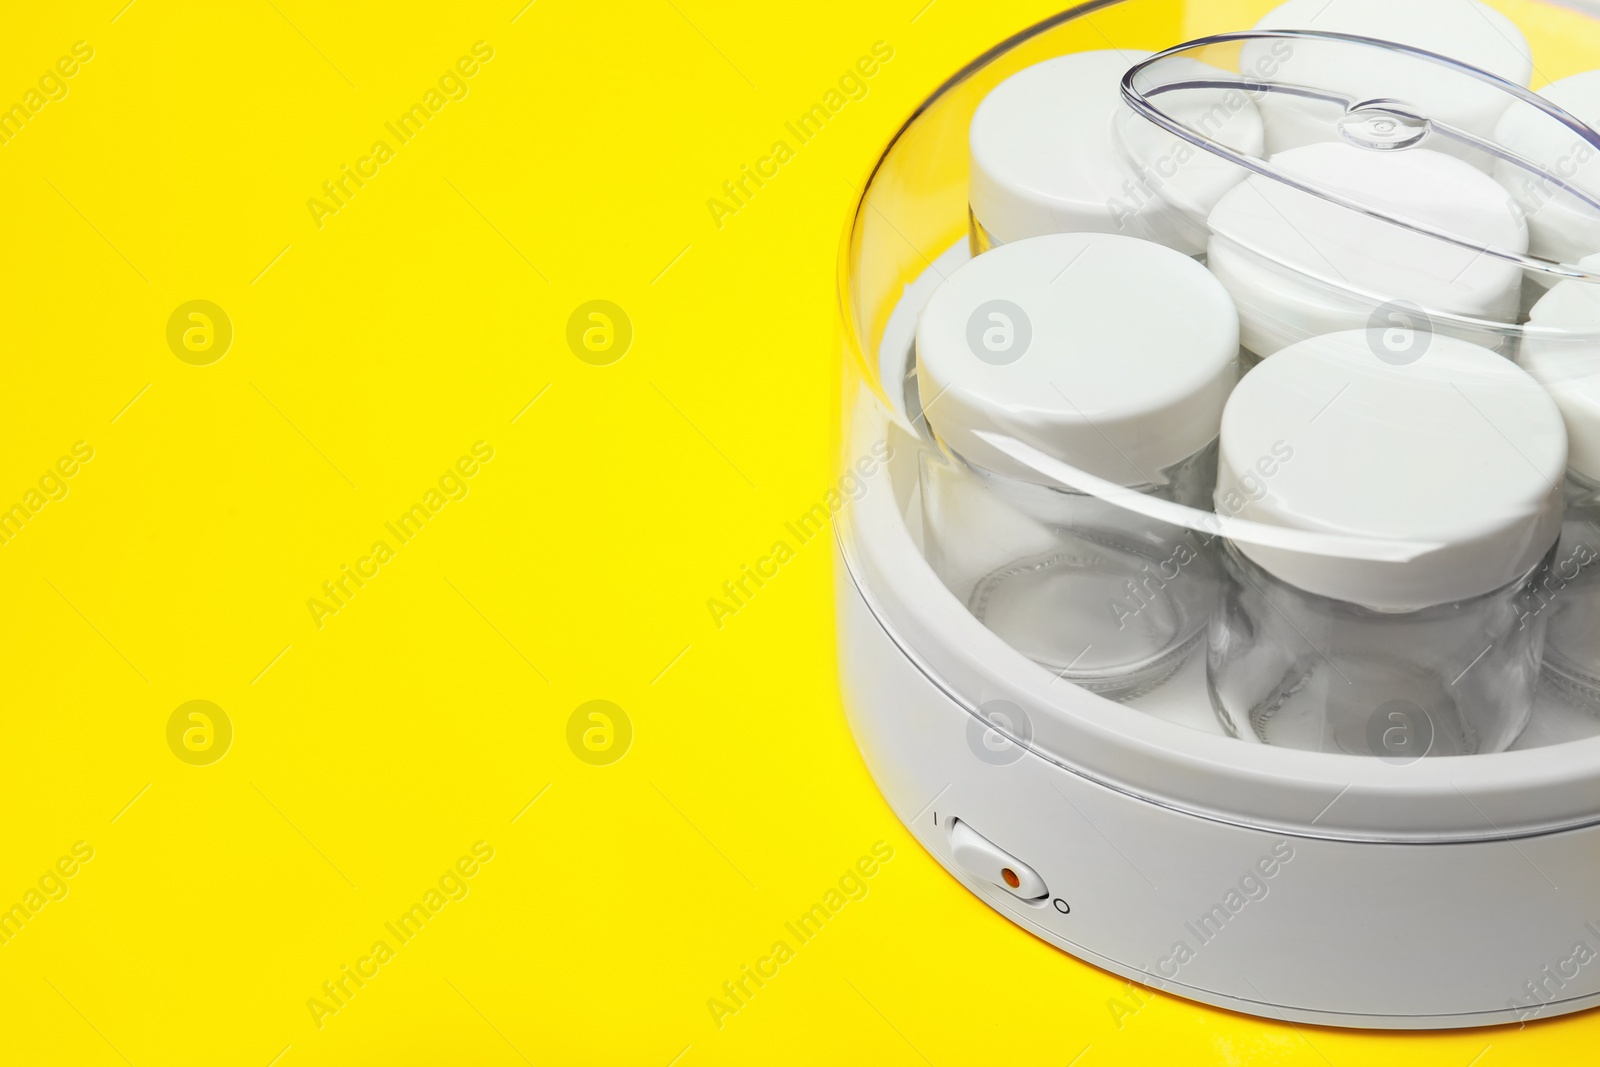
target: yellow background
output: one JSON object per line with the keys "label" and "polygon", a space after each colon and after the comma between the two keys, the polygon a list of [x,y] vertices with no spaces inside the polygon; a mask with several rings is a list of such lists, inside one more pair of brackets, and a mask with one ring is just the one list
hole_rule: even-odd
{"label": "yellow background", "polygon": [[[917,1063],[1538,1063],[1591,1054],[1600,1022],[1588,1017],[1447,1035],[1382,1036],[1270,1024],[1144,992],[1057,952],[992,913],[938,868],[895,821],[864,771],[838,708],[828,544],[817,538],[720,629],[705,604],[830,487],[836,413],[835,267],[840,229],[876,152],[920,99],[980,50],[1051,11],[1049,3],[946,0],[769,5],[643,0],[624,6],[517,0],[347,7],[297,0],[101,0],[8,11],[0,41],[0,103],[19,99],[80,39],[95,54],[0,152],[6,374],[0,394],[0,504],[18,503],[78,440],[95,454],[0,552],[6,618],[0,906],[20,900],[76,841],[95,853],[0,951],[0,1063],[120,1064]],[[705,205],[879,40],[895,54],[836,118],[720,228]],[[715,1023],[707,1004],[879,840],[895,858],[737,1014]],[[306,1002],[359,958],[479,840],[495,857],[320,1028]],[[579,361],[564,340],[569,314],[590,299],[614,300],[635,325],[631,350],[608,367]],[[235,330],[227,355],[206,367],[180,361],[166,343],[168,316],[194,298],[223,307]],[[232,748],[207,767],[181,762],[167,743],[168,718],[188,700],[214,701],[234,725]],[[620,762],[590,766],[567,745],[573,709],[597,698],[624,708],[635,736]],[[409,545],[384,530],[479,440],[495,454]],[[495,54],[408,145],[384,130],[480,40]],[[396,154],[319,229],[306,202],[382,138]],[[319,628],[306,603],[382,538],[396,556]],[[1544,57],[1551,78],[1582,67],[1582,56]],[[1154,44],[1110,18],[1117,45]],[[1117,1024],[1110,1000],[1144,1005]]]}

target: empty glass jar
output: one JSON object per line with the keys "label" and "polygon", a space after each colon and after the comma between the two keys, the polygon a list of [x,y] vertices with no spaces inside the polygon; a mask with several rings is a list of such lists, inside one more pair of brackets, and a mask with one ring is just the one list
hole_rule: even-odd
{"label": "empty glass jar", "polygon": [[1568,471],[1566,499],[1567,507],[1561,540],[1550,567],[1530,591],[1525,603],[1524,619],[1549,615],[1544,662],[1546,676],[1571,699],[1593,713],[1600,714],[1600,482],[1573,469]]}
{"label": "empty glass jar", "polygon": [[[1293,549],[1236,541],[1225,554],[1230,582],[1209,629],[1208,673],[1214,708],[1232,735],[1271,744],[1397,759],[1500,751],[1511,745],[1526,724],[1538,680],[1545,619],[1526,617],[1523,599],[1559,534],[1567,436],[1555,405],[1533,377],[1487,348],[1449,337],[1420,334],[1403,347],[1410,359],[1398,362],[1378,330],[1326,335],[1286,347],[1247,373],[1230,400],[1222,424],[1217,501],[1241,501],[1239,517],[1308,532],[1306,543]],[[1355,558],[1317,536],[1385,541],[1398,547],[1390,558]],[[1276,450],[1289,455],[1266,476],[1260,460]]]}
{"label": "empty glass jar", "polygon": [[1213,210],[1207,264],[1232,294],[1240,312],[1242,344],[1263,359],[1297,340],[1364,326],[1379,318],[1386,327],[1416,328],[1428,322],[1422,308],[1434,312],[1432,330],[1451,332],[1493,347],[1500,335],[1469,323],[1452,323],[1439,313],[1501,323],[1516,319],[1523,271],[1509,261],[1481,252],[1485,247],[1525,252],[1528,230],[1503,187],[1477,167],[1454,156],[1426,148],[1388,151],[1329,141],[1290,149],[1272,157],[1272,166],[1285,175],[1467,238],[1460,244],[1447,243],[1265,175],[1254,174],[1228,192]]}
{"label": "empty glass jar", "polygon": [[[1507,108],[1496,127],[1496,141],[1524,158],[1546,161],[1547,174],[1532,173],[1505,160],[1497,160],[1493,173],[1512,196],[1528,224],[1530,252],[1559,262],[1572,264],[1600,249],[1600,213],[1561,186],[1566,181],[1588,191],[1600,187],[1600,148],[1523,100],[1516,100]],[[1591,70],[1563,78],[1542,87],[1537,94],[1591,127],[1600,127],[1600,70]],[[1537,296],[1560,280],[1557,275],[1534,272],[1529,275]]]}
{"label": "empty glass jar", "polygon": [[[1217,591],[1215,560],[1202,535],[1142,517],[1119,502],[1138,492],[1202,507],[1214,484],[1215,440],[1223,406],[1237,375],[1237,320],[1226,291],[1194,260],[1158,244],[1105,233],[1047,235],[1008,243],[962,266],[933,294],[918,323],[917,380],[921,409],[942,450],[924,460],[921,484],[926,554],[940,578],[996,635],[1067,680],[1119,700],[1147,691],[1170,676],[1196,648]],[[1038,450],[1109,489],[1109,499],[1058,485],[1016,455],[1009,442]]]}
{"label": "empty glass jar", "polygon": [[[1566,510],[1561,539],[1552,564],[1530,590],[1523,607],[1526,619],[1548,618],[1544,673],[1568,697],[1595,714],[1600,714],[1600,297],[1593,283],[1572,280],[1559,283],[1533,308],[1519,361],[1548,390],[1565,419],[1570,444],[1565,492]],[[1591,269],[1600,267],[1600,256],[1589,256],[1580,264]]]}

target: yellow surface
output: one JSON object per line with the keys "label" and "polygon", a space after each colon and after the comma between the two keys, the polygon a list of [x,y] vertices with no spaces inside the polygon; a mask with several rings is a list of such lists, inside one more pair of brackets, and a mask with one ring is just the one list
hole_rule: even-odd
{"label": "yellow surface", "polygon": [[[875,153],[917,101],[980,49],[1049,12],[1048,4],[963,0],[763,5],[647,0],[612,9],[554,0],[346,7],[297,1],[104,0],[10,10],[0,42],[0,98],[39,106],[0,146],[7,357],[0,407],[0,505],[23,505],[0,548],[7,625],[0,901],[25,908],[0,945],[0,1061],[7,1064],[866,1063],[1540,1063],[1585,1058],[1600,1022],[1586,1017],[1513,1029],[1396,1038],[1273,1025],[1130,989],[1016,929],[962,890],[899,827],[863,770],[837,704],[828,544],[814,539],[734,615],[715,620],[707,605],[830,487],[835,403],[834,268],[840,227]],[[706,206],[880,42],[892,52],[838,113],[734,213]],[[594,299],[620,306],[634,327],[628,351],[588,352],[568,317]],[[733,1014],[707,1006],[749,967],[784,943],[777,974]],[[784,926],[839,887],[854,898],[806,944]],[[438,111],[405,143],[387,129],[433,88]],[[406,541],[387,528],[417,503],[429,517]],[[368,174],[336,202],[322,190],[350,167]],[[349,567],[369,575],[335,600],[323,590]],[[427,921],[403,939],[390,928],[417,904]],[[1545,54],[1549,77],[1582,67],[1582,57]]]}

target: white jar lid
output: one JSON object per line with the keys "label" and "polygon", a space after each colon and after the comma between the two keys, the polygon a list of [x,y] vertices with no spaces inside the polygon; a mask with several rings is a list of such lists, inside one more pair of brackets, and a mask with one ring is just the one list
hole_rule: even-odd
{"label": "white jar lid", "polygon": [[1444,547],[1403,563],[1356,560],[1239,543],[1240,551],[1280,579],[1305,591],[1383,611],[1408,611],[1469,598],[1500,588],[1530,571],[1559,535],[1567,442],[1560,414],[1539,383],[1509,360],[1468,341],[1420,332],[1387,347],[1378,331],[1356,330],[1311,339],[1285,348],[1247,373],[1229,400],[1222,424],[1216,504],[1220,513],[1291,528],[1355,536],[1437,543]]}
{"label": "white jar lid", "polygon": [[[1568,468],[1590,481],[1600,481],[1600,283],[1569,279],[1556,285],[1533,307],[1518,358],[1523,367],[1548,390],[1565,419],[1569,441]],[[1600,270],[1600,254],[1582,259],[1577,265]]]}
{"label": "white jar lid", "polygon": [[1007,434],[1088,473],[1125,486],[1162,485],[1162,472],[1203,450],[1216,438],[1225,400],[1237,377],[1237,316],[1225,290],[1198,262],[1165,246],[1117,235],[1082,233],[1040,236],[1000,246],[962,266],[936,290],[920,317],[917,333],[918,385],[928,423],[948,446],[972,464],[1027,482],[1042,478],[983,441],[975,430]]}
{"label": "white jar lid", "polygon": [[[1261,175],[1252,175],[1222,198],[1210,217],[1209,267],[1226,284],[1239,306],[1245,348],[1266,357],[1287,343],[1341,330],[1366,327],[1377,308],[1390,301],[1405,301],[1428,311],[1506,322],[1516,321],[1522,271],[1514,263],[1405,229]],[[1269,160],[1277,169],[1386,213],[1491,247],[1519,253],[1527,249],[1527,229],[1499,183],[1462,160],[1426,149],[1380,152],[1341,143],[1322,143],[1284,151]]]}
{"label": "white jar lid", "polygon": [[[1495,164],[1494,175],[1512,194],[1527,213],[1531,250],[1533,254],[1571,265],[1583,257],[1600,252],[1600,214],[1523,168],[1501,161]],[[1527,103],[1514,102],[1496,125],[1495,138],[1502,146],[1530,160],[1540,161],[1563,179],[1593,194],[1600,191],[1600,149]],[[1553,82],[1540,90],[1538,94],[1589,126],[1600,126],[1600,70],[1584,72]],[[1532,276],[1546,284],[1555,279],[1536,273]]]}
{"label": "white jar lid", "polygon": [[[1292,29],[1353,34],[1421,48],[1493,73],[1519,86],[1527,86],[1533,70],[1530,45],[1511,19],[1478,0],[1289,0],[1263,16],[1254,29]],[[1247,42],[1241,55],[1240,70],[1260,71],[1266,80],[1339,89],[1358,101],[1377,99],[1399,100],[1483,136],[1489,136],[1510,97],[1491,85],[1438,76],[1443,72],[1403,55],[1387,55],[1375,49],[1356,51],[1319,41]],[[1311,143],[1337,139],[1335,107],[1269,93],[1259,102],[1267,127],[1267,150],[1273,153]],[[1455,153],[1454,143],[1432,137],[1428,147]]]}
{"label": "white jar lid", "polygon": [[[1105,50],[1064,55],[1021,70],[994,88],[977,107],[970,128],[971,177],[970,202],[975,218],[1000,244],[1055,232],[1105,232],[1156,240],[1192,255],[1204,250],[1204,233],[1170,201],[1201,204],[1200,217],[1243,176],[1239,169],[1133,115],[1121,99],[1120,82],[1128,68],[1152,52]],[[1241,151],[1257,155],[1264,145],[1261,120],[1251,100],[1241,91],[1209,90],[1186,93],[1174,107],[1178,118],[1198,120],[1204,113],[1216,115],[1207,127],[1213,137]],[[1121,143],[1124,137],[1135,138],[1140,158],[1152,161],[1147,170],[1136,167]],[[1185,64],[1203,72],[1205,65],[1189,59]]]}

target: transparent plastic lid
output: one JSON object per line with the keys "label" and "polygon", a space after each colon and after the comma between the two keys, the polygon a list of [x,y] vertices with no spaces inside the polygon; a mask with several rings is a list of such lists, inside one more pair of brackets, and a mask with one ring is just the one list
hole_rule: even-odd
{"label": "transparent plastic lid", "polygon": [[[1446,55],[1351,34],[1289,30],[1230,31],[1270,6],[1264,0],[1241,18],[1219,5],[1181,4],[1184,43],[1151,55],[1148,39],[1067,13],[983,55],[913,114],[866,184],[841,263],[847,353],[860,345],[860,376],[847,370],[843,461],[861,495],[840,514],[846,574],[886,633],[945,694],[969,710],[979,736],[1188,809],[1367,838],[1488,833],[1482,824],[1553,825],[1593,814],[1572,783],[1600,783],[1600,670],[1590,711],[1552,710],[1545,624],[1559,614],[1576,621],[1551,648],[1600,667],[1600,254],[1600,137],[1572,111],[1600,118],[1600,76],[1594,108],[1571,107]],[[996,88],[1043,63],[1063,73],[1010,84],[1065,84],[1106,61],[1107,47],[1127,50],[1111,144],[1119,202],[1012,234],[991,227],[974,191],[981,179],[999,189],[1010,157],[968,143],[974,113]],[[1219,406],[1177,393],[1169,339],[1190,340],[1162,316],[1211,302],[1167,298],[1191,275],[1209,275],[1238,310],[1240,359]],[[1545,69],[1568,76],[1600,48],[1600,21],[1570,13],[1571,55],[1553,64],[1550,28],[1525,28]],[[1106,293],[1108,278],[1139,258],[1113,242],[1137,240],[1183,262],[1127,275],[1127,292]],[[1149,353],[1150,426],[1123,400]],[[1133,0],[1090,12],[1146,13],[1155,6]],[[1192,352],[1197,366],[1214,360],[1211,343]],[[1221,407],[1214,433],[1194,430]]]}
{"label": "transparent plastic lid", "polygon": [[[1576,404],[1600,388],[1594,341],[1600,334],[1600,315],[1593,314],[1600,262],[1573,253],[1600,251],[1600,172],[1584,165],[1600,150],[1600,134],[1543,95],[1446,56],[1368,37],[1296,30],[1260,30],[1205,37],[1133,64],[1123,79],[1122,147],[1145,179],[1145,199],[1205,234],[1211,269],[1227,282],[1239,305],[1245,347],[1263,357],[1304,338],[1345,329],[1372,329],[1376,344],[1393,348],[1411,330],[1455,336],[1521,359],[1540,381],[1563,383]],[[1260,111],[1269,131],[1262,154],[1245,153],[1216,135],[1219,120],[1243,106]],[[1219,202],[1195,198],[1181,176],[1190,153],[1232,171],[1232,188]],[[1564,295],[1540,308],[1547,290],[1564,282]],[[1600,475],[1600,454],[1584,464]]]}
{"label": "transparent plastic lid", "polygon": [[[1410,172],[1396,169],[1394,158],[1415,150],[1459,160],[1499,182],[1508,218],[1526,233],[1526,217],[1547,210],[1600,222],[1600,188],[1577,176],[1573,160],[1583,149],[1600,147],[1600,135],[1554,103],[1519,85],[1446,56],[1401,44],[1347,34],[1294,30],[1261,30],[1211,36],[1177,46],[1131,66],[1121,82],[1131,128],[1143,120],[1237,169],[1236,181],[1254,176],[1346,212],[1313,218],[1366,216],[1376,224],[1431,241],[1436,255],[1452,247],[1472,257],[1488,257],[1549,279],[1600,280],[1596,269],[1540,255],[1521,241],[1501,239],[1506,229],[1458,208],[1474,179],[1459,169],[1435,161],[1442,202],[1422,211],[1400,191],[1363,179]],[[1163,180],[1175,166],[1169,141],[1135,133],[1123,139],[1124,149],[1150,180],[1151,192],[1218,235],[1282,263],[1237,216],[1185,198],[1185,183]],[[1265,152],[1243,153],[1215,135],[1218,121],[1248,102],[1263,113],[1270,129]],[[1366,296],[1394,300],[1401,294],[1370,292],[1328,270],[1317,277]],[[1333,78],[1327,84],[1309,84],[1292,78],[1299,69]],[[1301,153],[1312,144],[1338,145],[1356,152]],[[1458,316],[1448,307],[1422,308],[1448,321]],[[1386,165],[1359,161],[1362,153],[1391,158]],[[1515,315],[1491,323],[1515,326]],[[1409,86],[1413,99],[1393,94]]]}
{"label": "transparent plastic lid", "polygon": [[[1363,329],[1375,357],[1389,365],[1417,364],[1438,335],[1470,341],[1515,360],[1550,391],[1573,430],[1570,462],[1578,475],[1600,479],[1600,255],[1577,257],[1542,247],[1535,219],[1568,233],[1592,229],[1600,253],[1600,169],[1581,166],[1600,151],[1600,133],[1538,93],[1448,56],[1377,38],[1322,31],[1261,29],[1205,36],[1131,63],[1120,86],[1127,109],[1116,118],[1119,147],[1140,179],[1129,195],[1125,231],[1139,234],[1138,215],[1180,216],[1200,236],[1208,268],[1225,283],[1239,308],[1243,346],[1251,359],[1268,358],[1292,344]],[[994,437],[988,444],[1057,485],[1118,500],[1125,508],[1244,544],[1354,560],[1410,562],[1442,549],[1427,537],[1377,538],[1291,528],[1168,503],[1109,486],[1028,444]],[[1258,112],[1267,130],[1261,152],[1246,151],[1224,131],[1245,111]]]}

